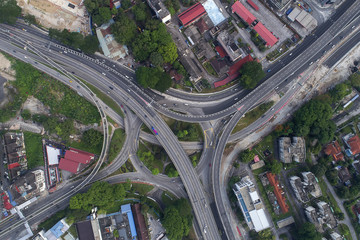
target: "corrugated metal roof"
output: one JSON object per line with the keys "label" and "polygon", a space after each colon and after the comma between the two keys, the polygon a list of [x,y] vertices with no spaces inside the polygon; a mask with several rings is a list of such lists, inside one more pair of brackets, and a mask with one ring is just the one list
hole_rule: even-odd
{"label": "corrugated metal roof", "polygon": [[238,1],[236,1],[232,6],[232,11],[234,12],[241,18],[249,24],[252,24],[256,19],[256,17],[247,10],[245,6]]}
{"label": "corrugated metal roof", "polygon": [[205,8],[203,7],[201,3],[197,3],[180,14],[178,16],[183,25],[186,26],[190,25],[193,22],[202,16],[206,14]]}
{"label": "corrugated metal roof", "polygon": [[254,29],[266,43],[266,45],[273,46],[278,40],[261,22],[258,22],[254,28]]}

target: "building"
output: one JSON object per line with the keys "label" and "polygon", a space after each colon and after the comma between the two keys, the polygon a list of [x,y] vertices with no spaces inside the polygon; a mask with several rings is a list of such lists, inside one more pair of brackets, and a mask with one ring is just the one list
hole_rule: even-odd
{"label": "building", "polygon": [[296,21],[303,27],[307,29],[314,28],[317,26],[317,20],[310,14],[303,9],[301,9],[297,7],[295,7],[287,16],[289,20],[293,22]]}
{"label": "building", "polygon": [[293,138],[287,137],[283,137],[279,138],[279,151],[280,161],[284,163],[290,163],[293,161],[300,163],[305,161],[306,154],[305,141],[303,138],[299,137],[291,137]]}
{"label": "building", "polygon": [[234,62],[241,58],[242,58],[247,55],[246,54],[238,45],[237,40],[238,32],[236,31],[230,34],[226,31],[222,31],[217,37],[217,40],[224,50],[229,57],[232,62]]}
{"label": "building", "polygon": [[206,12],[205,9],[201,3],[196,3],[196,4],[192,6],[183,12],[178,15],[179,18],[181,23],[185,28],[198,20],[203,16],[207,13]]}
{"label": "building", "polygon": [[245,22],[257,32],[261,38],[265,43],[265,45],[270,47],[277,43],[278,39],[259,21],[258,21],[254,15],[250,13],[248,9],[239,1],[236,1],[232,6],[232,12],[235,13]]}
{"label": "building", "polygon": [[160,0],[147,0],[147,1],[149,5],[154,11],[156,14],[156,15],[163,23],[168,24],[170,23],[171,19],[171,15],[167,8],[165,7],[164,3]]}
{"label": "building", "polygon": [[138,240],[149,240],[149,236],[147,227],[145,221],[144,215],[141,212],[141,208],[140,204],[133,204],[131,207],[132,211],[134,214],[134,218],[135,226],[137,230],[138,236]]}
{"label": "building", "polygon": [[250,12],[240,1],[236,1],[232,6],[232,12],[237,14],[240,18],[248,24],[251,25],[256,19],[256,17],[251,13]]}
{"label": "building", "polygon": [[344,239],[341,235],[336,232],[332,232],[330,235],[331,239],[334,240],[343,240]]}
{"label": "building", "polygon": [[229,67],[226,61],[227,60],[221,59],[212,59],[210,62],[211,66],[213,67],[215,71],[220,77],[227,73],[229,69]]}
{"label": "building", "polygon": [[128,55],[128,50],[126,46],[120,44],[115,40],[114,36],[111,32],[111,28],[110,26],[115,22],[112,18],[109,22],[102,25],[96,29],[96,34],[100,44],[100,46],[105,56],[110,58],[114,60],[116,60],[124,58]]}
{"label": "building", "polygon": [[350,148],[351,154],[355,156],[356,155],[360,153],[360,139],[358,135],[357,135],[350,137],[346,142],[347,146]]}
{"label": "building", "polygon": [[278,228],[282,228],[290,225],[294,223],[295,221],[293,217],[294,216],[289,216],[291,217],[288,217],[284,219],[280,220],[277,222]]}
{"label": "building", "polygon": [[240,182],[236,183],[233,188],[233,190],[238,200],[239,205],[245,218],[245,220],[249,228],[249,229],[253,229],[258,232],[270,227],[269,221],[265,213],[265,208],[256,190],[255,186],[251,180],[249,176],[247,176],[242,178]]}
{"label": "building", "polygon": [[259,9],[259,7],[251,0],[246,0],[247,3],[256,11],[260,10]]}
{"label": "building", "polygon": [[303,183],[308,192],[315,198],[322,196],[322,192],[319,184],[317,179],[313,173],[311,172],[302,172],[303,179]]}
{"label": "building", "polygon": [[344,156],[341,150],[341,148],[338,142],[336,141],[334,141],[326,145],[325,150],[324,148],[324,153],[327,155],[332,156],[334,161],[344,161]]}
{"label": "building", "polygon": [[317,208],[312,207],[314,206],[309,206],[305,208],[305,213],[307,217],[310,222],[314,223],[315,226],[318,232],[324,232],[324,226],[326,226],[330,228],[331,229],[335,228],[337,226],[337,222],[330,207],[328,203],[321,201],[317,203]]}
{"label": "building", "polygon": [[42,170],[34,170],[36,171],[29,172],[24,175],[20,177],[11,185],[6,193],[9,199],[9,203],[14,207],[19,205],[34,197],[39,196],[46,188],[45,182],[44,171]]}
{"label": "building", "polygon": [[267,172],[266,175],[268,179],[271,186],[273,186],[274,190],[275,191],[273,191],[276,197],[278,203],[281,209],[282,213],[286,213],[289,211],[289,207],[286,202],[285,193],[282,188],[275,174],[271,173],[272,172]]}
{"label": "building", "polygon": [[306,191],[305,188],[304,188],[300,177],[296,176],[292,176],[291,178],[290,176],[290,183],[295,194],[298,200],[304,203],[308,202],[310,200]]}
{"label": "building", "polygon": [[355,160],[352,164],[355,169],[356,170],[359,175],[360,173],[360,161],[359,160]]}
{"label": "building", "polygon": [[61,236],[71,227],[66,223],[65,218],[63,218],[58,222],[44,234],[45,239],[50,240],[54,240],[61,239]]}
{"label": "building", "polygon": [[77,173],[84,169],[86,166],[94,160],[95,156],[94,154],[79,150],[77,149],[71,148],[65,152],[65,157],[60,159],[59,169],[60,169],[71,172],[72,173]]}
{"label": "building", "polygon": [[342,183],[344,183],[346,185],[350,185],[350,182],[351,176],[349,172],[347,167],[340,167],[342,168],[338,169],[338,176]]}
{"label": "building", "polygon": [[20,176],[21,174],[27,170],[27,162],[25,146],[24,137],[23,133],[9,132],[8,132],[4,134],[4,151],[7,163],[8,173],[8,179],[12,179],[13,180]]}
{"label": "building", "polygon": [[[140,238],[140,235],[138,235],[136,230],[134,218],[132,213],[130,204],[126,204],[121,206],[121,211],[119,212],[108,214],[97,218],[76,223],[76,230],[78,234],[79,240],[96,240],[101,239],[112,240],[119,239],[119,238],[115,238],[114,233],[119,236],[122,240],[147,239],[145,238]],[[146,232],[143,232],[144,235],[147,235]],[[145,231],[144,229],[141,230]]]}
{"label": "building", "polygon": [[260,162],[256,162],[250,163],[250,166],[251,170],[255,170],[260,168],[264,166],[265,166],[265,162],[262,160],[258,161]]}
{"label": "building", "polygon": [[[194,82],[196,82],[202,78],[202,74],[203,70],[202,69],[200,65],[199,67],[198,61],[191,57],[185,56],[181,55],[183,56],[180,56],[180,61],[186,70],[189,74],[190,75],[189,79]],[[188,51],[188,49],[185,50]]]}

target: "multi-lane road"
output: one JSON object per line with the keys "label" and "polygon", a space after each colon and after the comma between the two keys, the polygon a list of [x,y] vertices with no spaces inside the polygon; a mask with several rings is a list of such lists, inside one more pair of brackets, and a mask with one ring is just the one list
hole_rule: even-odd
{"label": "multi-lane road", "polygon": [[[42,53],[52,59],[65,65],[80,66],[85,71],[92,73],[93,78],[84,78],[101,90],[108,93],[118,104],[124,103],[137,114],[140,119],[150,128],[154,127],[159,133],[157,139],[167,152],[178,170],[194,210],[195,216],[202,231],[202,238],[207,239],[220,239],[218,228],[215,223],[214,217],[209,206],[208,199],[196,173],[183,149],[170,129],[157,113],[157,111],[179,120],[194,122],[201,122],[218,119],[231,114],[235,113],[223,131],[216,145],[212,176],[213,191],[219,215],[224,226],[227,238],[236,239],[232,227],[228,221],[226,207],[223,199],[227,197],[221,191],[223,176],[220,176],[221,164],[221,157],[231,132],[239,119],[257,102],[277,87],[287,83],[300,72],[307,68],[324,54],[326,50],[336,44],[340,37],[336,35],[352,20],[359,15],[359,4],[348,0],[342,5],[331,19],[319,28],[312,36],[305,39],[303,43],[294,50],[292,56],[288,56],[272,67],[273,70],[266,81],[249,94],[244,97],[244,92],[234,93],[241,96],[241,100],[236,102],[232,97],[229,101],[223,101],[219,112],[218,107],[207,110],[208,114],[199,116],[178,114],[156,103],[157,95],[145,92],[133,83],[134,74],[131,70],[118,66],[107,60],[102,61],[65,48],[55,44],[48,45],[49,39],[43,34],[26,26],[27,32],[2,25],[2,28],[8,30],[7,34],[0,34],[0,46],[4,47],[7,42],[17,41],[17,44],[23,44],[14,38],[19,36]],[[197,97],[196,101],[208,101],[209,97],[213,100],[229,94],[225,91],[214,95],[206,95]],[[6,45],[7,50],[11,49],[9,53],[21,59],[25,56],[31,56],[36,59],[37,57],[28,52],[20,52],[24,56],[19,56],[13,52],[18,47]],[[168,94],[173,95],[178,94],[178,97],[193,99],[193,95],[180,94],[169,91]],[[109,172],[102,171],[98,178],[105,177]],[[83,71],[76,71],[77,76]]]}

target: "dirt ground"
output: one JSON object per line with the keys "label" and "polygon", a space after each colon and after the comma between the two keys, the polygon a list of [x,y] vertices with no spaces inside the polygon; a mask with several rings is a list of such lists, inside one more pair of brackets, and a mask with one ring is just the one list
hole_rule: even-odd
{"label": "dirt ground", "polygon": [[39,100],[32,96],[31,96],[27,98],[27,99],[23,105],[23,109],[27,109],[33,114],[44,114],[46,115],[50,113],[50,112],[49,108],[42,104]]}
{"label": "dirt ground", "polygon": [[15,75],[15,71],[11,68],[11,63],[5,56],[0,53],[0,75],[9,80],[15,80],[15,78],[13,76]]}
{"label": "dirt ground", "polygon": [[66,29],[70,31],[77,31],[81,32],[85,34],[89,33],[89,29],[88,18],[86,15],[86,10],[84,5],[77,6],[73,9],[68,7],[69,1],[65,0],[17,0],[18,5],[22,8],[24,12],[35,16],[38,22],[43,26],[47,28]]}

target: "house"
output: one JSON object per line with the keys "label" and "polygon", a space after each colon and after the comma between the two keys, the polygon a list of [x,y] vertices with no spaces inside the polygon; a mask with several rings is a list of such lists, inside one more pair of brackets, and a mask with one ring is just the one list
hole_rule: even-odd
{"label": "house", "polygon": [[124,45],[119,44],[115,39],[113,34],[111,32],[111,26],[114,22],[113,18],[109,22],[102,25],[96,29],[96,34],[100,44],[100,46],[105,56],[110,58],[114,60],[122,59],[126,57],[128,54],[128,48]]}
{"label": "house", "polygon": [[355,169],[359,175],[360,173],[360,161],[358,160],[357,160],[352,163],[352,164]]}
{"label": "house", "polygon": [[13,180],[20,176],[21,174],[27,170],[27,161],[26,154],[24,137],[23,133],[10,132],[6,132],[3,137],[4,141],[4,151],[7,162],[7,166],[9,175],[8,178]]}
{"label": "house", "polygon": [[61,239],[61,236],[71,227],[66,223],[65,218],[64,218],[59,221],[44,234],[45,239],[50,240]]}
{"label": "house", "polygon": [[290,225],[294,223],[295,223],[295,221],[293,217],[294,216],[289,216],[291,217],[288,217],[284,219],[278,221],[277,224],[278,228],[282,228]]}
{"label": "house", "polygon": [[332,156],[334,161],[344,161],[344,156],[341,150],[341,148],[338,142],[336,141],[334,141],[326,145],[325,150],[324,148],[324,153],[327,155]]}
{"label": "house", "polygon": [[196,60],[191,57],[182,55],[181,57],[180,55],[180,61],[186,70],[189,74],[190,75],[189,79],[194,82],[196,82],[202,78],[202,73],[203,71],[201,67]]}
{"label": "house", "polygon": [[330,235],[331,239],[334,240],[343,240],[344,239],[341,235],[336,232],[332,232]]}
{"label": "house", "polygon": [[256,188],[249,176],[244,177],[238,182],[233,186],[233,190],[237,198],[239,206],[244,216],[249,229],[253,229],[257,232],[261,231],[270,227],[269,221],[265,213],[265,208],[256,190]]}
{"label": "house", "polygon": [[95,155],[91,153],[87,153],[87,152],[72,148],[71,148],[65,152],[65,157],[60,159],[59,168],[60,169],[73,173],[77,173],[79,172],[87,166],[95,157]]}
{"label": "house", "polygon": [[298,200],[304,203],[309,202],[307,201],[311,201],[310,200],[305,188],[304,189],[303,184],[300,177],[296,176],[292,176],[291,178],[290,176],[290,183],[295,194]]}
{"label": "house", "polygon": [[351,176],[349,172],[347,167],[340,167],[342,168],[338,169],[338,176],[342,183],[346,184],[344,185],[349,185],[350,183]]}
{"label": "house", "polygon": [[358,135],[357,135],[350,137],[346,142],[346,143],[350,149],[352,155],[354,156],[360,153],[360,139]]}
{"label": "house", "polygon": [[315,176],[312,172],[302,172],[303,180],[305,187],[310,194],[315,198],[322,196],[322,192],[319,184],[318,181]]}
{"label": "house", "polygon": [[[149,239],[147,238],[139,238],[140,235],[137,234],[137,230],[135,226],[134,216],[133,215],[130,204],[126,204],[121,206],[121,211],[119,212],[108,214],[104,216],[93,217],[89,220],[82,221],[75,224],[76,230],[77,231],[79,240],[86,240],[109,239],[115,239],[114,234],[115,232],[119,235],[120,239],[126,240],[141,239]],[[144,235],[148,235],[145,229],[145,230]]]}
{"label": "house", "polygon": [[208,29],[209,31],[209,27],[205,20],[203,18],[199,18],[201,19],[199,20],[194,24],[198,29],[201,34],[204,34]]}
{"label": "house", "polygon": [[256,20],[256,17],[252,14],[250,12],[240,1],[236,1],[232,6],[232,12],[237,14],[241,19],[250,25]]}
{"label": "house", "polygon": [[268,179],[271,186],[273,186],[275,195],[278,203],[281,209],[282,213],[286,213],[289,211],[289,207],[286,202],[285,193],[281,187],[281,186],[276,175],[270,172],[267,172],[266,175]]}
{"label": "house", "polygon": [[278,38],[275,37],[272,32],[271,32],[259,21],[255,21],[256,25],[253,28],[259,35],[263,40],[264,41],[266,46],[272,47],[274,45],[278,42]]}
{"label": "house", "polygon": [[279,138],[279,151],[280,161],[284,163],[290,163],[293,161],[300,163],[305,161],[306,153],[305,141],[304,138],[298,137],[291,137],[293,138],[287,137],[283,137]]}
{"label": "house", "polygon": [[265,162],[262,160],[261,160],[257,162],[250,163],[250,166],[251,170],[255,170],[260,168],[264,166],[265,166]]}
{"label": "house", "polygon": [[206,14],[205,7],[204,9],[203,5],[199,2],[197,3],[186,10],[178,15],[180,21],[184,27],[186,27],[197,21],[200,18]]}
{"label": "house", "polygon": [[214,69],[216,73],[220,76],[221,76],[227,73],[229,69],[229,65],[228,67],[226,60],[220,59],[212,59],[210,62],[211,65]]}
{"label": "house", "polygon": [[167,8],[165,7],[164,3],[160,0],[147,0],[147,1],[149,5],[154,11],[156,14],[156,15],[163,23],[168,24],[170,23],[171,19],[171,15]]}
{"label": "house", "polygon": [[310,222],[314,224],[318,232],[324,232],[324,226],[326,226],[330,228],[331,229],[335,228],[337,226],[337,222],[330,207],[328,203],[321,201],[317,203],[317,208],[312,207],[314,206],[309,206],[305,208],[305,214]]}
{"label": "house", "polygon": [[237,42],[238,32],[234,31],[233,33],[229,33],[228,31],[223,31],[217,36],[217,40],[224,50],[229,57],[232,62],[234,62],[241,58],[242,58],[247,55],[246,54],[238,45]]}
{"label": "house", "polygon": [[9,199],[9,203],[14,207],[19,205],[34,197],[38,196],[46,189],[44,171],[39,169],[40,170],[31,171],[20,177],[11,185],[6,193]]}

